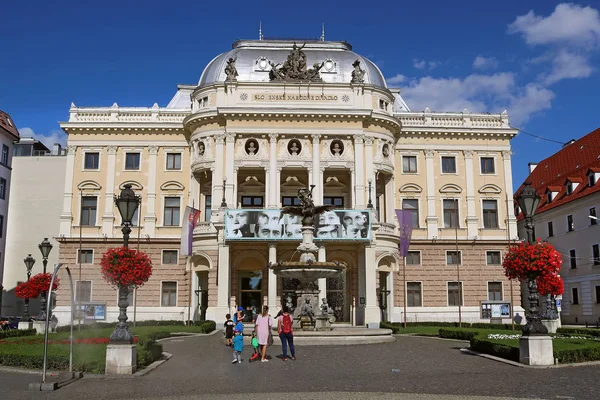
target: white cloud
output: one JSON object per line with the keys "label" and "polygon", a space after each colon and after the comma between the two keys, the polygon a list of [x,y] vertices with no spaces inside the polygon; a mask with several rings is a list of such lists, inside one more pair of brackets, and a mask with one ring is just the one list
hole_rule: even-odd
{"label": "white cloud", "polygon": [[58,143],[65,147],[67,140],[67,136],[63,131],[59,130],[53,130],[48,134],[41,134],[34,132],[32,128],[27,127],[23,127],[18,129],[21,137],[32,137],[37,140],[43,143],[48,149],[52,150],[53,144]]}
{"label": "white cloud", "polygon": [[590,76],[594,69],[590,66],[588,57],[581,54],[576,54],[564,49],[557,53],[552,62],[552,70],[542,78],[547,85],[569,78],[585,78]]}
{"label": "white cloud", "polygon": [[398,74],[390,78],[387,78],[386,81],[389,84],[399,84],[405,82],[407,79],[407,77],[401,74]]}
{"label": "white cloud", "polygon": [[492,57],[486,57],[479,55],[474,59],[473,64],[473,68],[482,70],[489,69],[493,69],[497,68],[498,64],[498,62],[496,58]]}
{"label": "white cloud", "polygon": [[523,88],[522,88],[515,94],[511,98],[506,107],[509,113],[511,124],[519,126],[528,120],[532,114],[551,108],[551,103],[555,96],[555,94],[550,90],[537,83],[530,83]]}
{"label": "white cloud", "polygon": [[513,23],[508,26],[508,32],[512,34],[517,33],[522,34],[528,44],[533,45],[566,44],[585,47],[596,46],[600,43],[600,16],[597,10],[592,8],[568,3],[562,3],[557,5],[553,13],[546,17],[536,16],[533,10],[524,15],[518,16]]}
{"label": "white cloud", "polygon": [[431,70],[435,68],[441,64],[440,62],[432,61],[421,60],[417,59],[413,59],[413,65],[416,69],[427,70]]}

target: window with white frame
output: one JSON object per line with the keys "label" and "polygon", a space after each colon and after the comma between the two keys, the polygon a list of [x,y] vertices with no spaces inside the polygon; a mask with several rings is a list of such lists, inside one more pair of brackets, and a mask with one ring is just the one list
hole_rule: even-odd
{"label": "window with white frame", "polygon": [[422,307],[422,286],[421,282],[407,282],[407,307]]}
{"label": "window with white frame", "polygon": [[2,147],[2,151],[0,163],[3,165],[8,166],[9,162],[9,147],[3,144]]}
{"label": "window with white frame", "polygon": [[442,156],[441,159],[442,173],[449,173],[447,174],[453,173],[451,174],[456,173],[456,157],[454,156]]}
{"label": "window with white frame", "polygon": [[125,155],[125,170],[139,170],[140,166],[140,156],[141,156],[139,152],[127,152]]}
{"label": "window with white frame", "polygon": [[594,244],[592,247],[593,259],[593,265],[600,265],[600,247],[598,244]]}
{"label": "window with white frame", "polygon": [[210,221],[212,213],[212,196],[210,195],[205,195],[204,198],[205,198],[204,217],[204,221],[206,222]]}
{"label": "window with white frame", "polygon": [[456,265],[461,263],[461,252],[459,251],[446,251],[446,261],[447,265]]}
{"label": "window with white frame", "polygon": [[93,249],[78,249],[78,255],[79,263],[84,264],[93,264]]}
{"label": "window with white frame", "polygon": [[413,155],[406,155],[402,157],[403,165],[403,173],[417,173],[417,157]]}
{"label": "window with white frame", "polygon": [[178,264],[178,251],[176,250],[163,250],[162,255],[162,264]]}
{"label": "window with white frame", "polygon": [[443,208],[444,228],[453,228],[458,227],[458,199],[443,199]]}
{"label": "window with white frame", "polygon": [[493,157],[482,157],[480,158],[481,168],[481,174],[495,174],[495,161]]}
{"label": "window with white frame", "polygon": [[419,214],[418,199],[403,199],[402,202],[402,209],[411,212],[412,220],[412,224],[413,228],[418,228],[419,226]]}
{"label": "window with white frame", "polygon": [[92,281],[75,281],[75,302],[88,303],[92,301],[91,293],[92,289]]}
{"label": "window with white frame", "polygon": [[166,156],[166,169],[169,170],[181,170],[181,162],[182,154],[180,153],[167,153]]}
{"label": "window with white frame", "polygon": [[448,306],[454,306],[463,305],[462,286],[462,282],[448,282],[447,285],[448,302]]}
{"label": "window with white frame", "polygon": [[98,152],[86,152],[84,156],[84,169],[88,169],[97,170],[99,167],[99,159],[100,153]]}
{"label": "window with white frame", "polygon": [[486,254],[486,259],[487,265],[500,265],[501,263],[501,255],[500,251],[487,251]]}
{"label": "window with white frame", "polygon": [[500,282],[488,282],[488,300],[495,301],[499,300],[503,300],[502,291],[502,283]]}
{"label": "window with white frame", "polygon": [[0,199],[2,199],[4,200],[6,196],[6,189],[7,183],[6,179],[2,178],[0,178]]}
{"label": "window with white frame", "polygon": [[485,229],[498,229],[498,204],[496,200],[483,200],[482,204],[483,208],[483,221]]}
{"label": "window with white frame", "polygon": [[407,252],[406,261],[406,265],[420,265],[421,263],[421,252],[419,251],[409,251]]}
{"label": "window with white frame", "polygon": [[161,283],[161,305],[165,307],[172,307],[176,306],[177,302],[177,282],[168,282],[166,281]]}
{"label": "window with white frame", "polygon": [[164,211],[163,226],[179,226],[180,220],[180,197],[164,197]]}
{"label": "window with white frame", "polygon": [[577,267],[576,249],[572,249],[570,250],[569,251],[570,265],[571,269],[576,269]]}
{"label": "window with white frame", "polygon": [[81,208],[80,225],[85,226],[95,226],[96,222],[97,204],[97,196],[83,196],[81,199]]}

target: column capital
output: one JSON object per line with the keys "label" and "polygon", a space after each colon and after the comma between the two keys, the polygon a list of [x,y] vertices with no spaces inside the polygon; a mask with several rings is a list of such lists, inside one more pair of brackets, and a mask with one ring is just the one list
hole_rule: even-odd
{"label": "column capital", "polygon": [[473,158],[474,152],[473,150],[464,150],[463,153],[465,157],[466,158],[468,159]]}
{"label": "column capital", "polygon": [[276,143],[277,139],[277,138],[279,135],[275,133],[270,133],[269,135],[268,133],[270,143]]}
{"label": "column capital", "polygon": [[107,145],[107,153],[110,155],[115,155],[117,152],[117,146],[113,145],[109,145],[108,147]]}
{"label": "column capital", "polygon": [[268,242],[267,245],[268,243],[268,248],[271,249],[276,249],[277,247],[277,243],[275,242]]}
{"label": "column capital", "polygon": [[373,145],[373,143],[374,139],[370,136],[365,136],[363,140],[364,140],[365,145],[369,146]]}
{"label": "column capital", "polygon": [[313,144],[319,144],[320,138],[323,136],[320,134],[313,134],[311,135]]}
{"label": "column capital", "polygon": [[72,155],[74,155],[76,152],[77,146],[73,145],[68,145],[67,148],[67,154]]}
{"label": "column capital", "polygon": [[214,135],[215,143],[218,144],[223,144],[225,140],[225,134],[223,133],[219,133],[221,134],[216,134]]}
{"label": "column capital", "polygon": [[354,143],[357,144],[362,144],[364,142],[365,136],[361,134],[357,135],[355,135],[354,139]]}
{"label": "column capital", "polygon": [[435,153],[435,151],[433,150],[428,150],[430,149],[426,150],[425,149],[425,154],[426,158],[433,158]]}
{"label": "column capital", "polygon": [[510,160],[511,159],[512,151],[508,150],[504,150],[506,151],[502,151],[502,155],[503,159],[508,160]]}
{"label": "column capital", "polygon": [[237,136],[233,133],[226,133],[225,135],[225,139],[227,143],[234,143],[235,141],[235,136]]}
{"label": "column capital", "polygon": [[149,154],[152,155],[157,155],[158,153],[158,146],[156,145],[151,145],[147,148],[149,148]]}

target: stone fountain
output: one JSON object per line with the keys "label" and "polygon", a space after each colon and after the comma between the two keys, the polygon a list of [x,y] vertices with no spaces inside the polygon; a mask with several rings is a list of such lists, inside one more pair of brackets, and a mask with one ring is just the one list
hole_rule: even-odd
{"label": "stone fountain", "polygon": [[311,196],[315,185],[311,185],[310,190],[304,187],[298,191],[298,197],[301,202],[302,206],[290,206],[282,208],[282,213],[302,217],[302,243],[296,248],[300,255],[300,260],[280,262],[269,265],[275,275],[285,278],[294,278],[300,281],[300,288],[296,289],[297,303],[293,316],[295,328],[303,328],[307,326],[315,330],[330,330],[333,317],[327,307],[319,307],[319,291],[315,286],[314,282],[321,278],[328,278],[338,276],[346,267],[345,263],[336,261],[326,262],[317,262],[314,254],[318,252],[318,248],[314,243],[314,219],[321,214],[332,209],[330,205],[315,206]]}

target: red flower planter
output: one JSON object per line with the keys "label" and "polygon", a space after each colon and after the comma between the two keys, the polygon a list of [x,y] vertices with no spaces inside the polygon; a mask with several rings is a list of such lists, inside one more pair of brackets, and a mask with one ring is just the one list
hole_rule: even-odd
{"label": "red flower planter", "polygon": [[146,282],[152,274],[152,264],[150,259],[145,253],[123,247],[118,248],[110,248],[104,253],[100,263],[101,267],[101,271],[105,280],[112,285],[118,287],[140,287]]}

